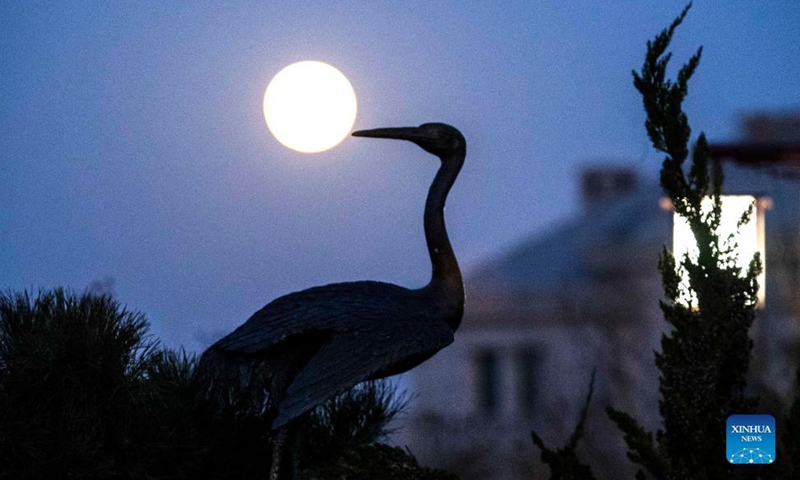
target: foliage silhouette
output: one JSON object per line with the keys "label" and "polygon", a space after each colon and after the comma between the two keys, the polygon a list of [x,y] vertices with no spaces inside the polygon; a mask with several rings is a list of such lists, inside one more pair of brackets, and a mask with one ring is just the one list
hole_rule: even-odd
{"label": "foliage silhouette", "polygon": [[339,459],[318,471],[316,475],[308,478],[347,480],[372,480],[376,479],[389,480],[459,480],[456,475],[442,470],[419,466],[415,458],[410,453],[400,448],[378,443],[374,443],[346,450]]}
{"label": "foliage silhouette", "polygon": [[[679,69],[676,82],[666,78],[666,70],[671,57],[667,50],[676,29],[683,21],[691,4],[668,27],[647,44],[647,54],[641,73],[634,72],[634,85],[641,94],[647,115],[646,130],[653,146],[665,154],[660,176],[661,186],[672,201],[676,213],[687,221],[697,241],[699,252],[696,259],[686,256],[678,260],[664,247],[658,262],[666,300],[660,303],[665,319],[673,329],[662,337],[661,351],[656,353],[656,364],[660,372],[660,412],[664,427],[653,435],[641,427],[635,419],[621,411],[608,407],[608,414],[623,432],[631,460],[642,467],[636,478],[646,478],[645,471],[655,479],[695,479],[742,478],[744,471],[728,464],[725,458],[724,430],[727,417],[733,413],[752,413],[757,401],[744,393],[752,343],[747,333],[755,318],[757,277],[761,269],[760,259],[755,255],[744,273],[736,265],[735,241],[720,238],[722,170],[718,162],[711,162],[706,137],[701,133],[695,144],[688,173],[683,168],[689,155],[690,127],[682,105],[688,91],[688,82],[699,64],[702,47]],[[740,227],[748,221],[753,211],[752,206],[741,215]],[[703,200],[710,196],[713,202],[709,212],[702,208]],[[688,273],[688,285],[682,283],[682,270]],[[747,474],[759,474],[758,470],[750,469]]]}
{"label": "foliage silhouette", "polygon": [[579,458],[577,452],[578,443],[583,435],[595,384],[596,368],[592,373],[589,388],[585,402],[579,416],[579,420],[566,446],[562,448],[554,450],[547,448],[541,438],[535,432],[531,431],[533,442],[541,451],[542,462],[550,468],[552,480],[596,480],[589,465],[583,463]]}
{"label": "foliage silhouette", "polygon": [[348,450],[361,448],[374,443],[376,439],[384,438],[390,433],[389,424],[405,407],[407,400],[404,396],[397,397],[394,387],[386,382],[368,382],[350,390],[345,394],[329,400],[320,408],[314,410],[304,424],[301,440],[302,451],[304,455],[303,464],[309,471],[316,471],[329,464]]}
{"label": "foliage silhouette", "polygon": [[[141,313],[128,311],[108,294],[78,293],[58,289],[40,292],[34,299],[26,292],[0,294],[0,479],[102,478],[195,479],[234,479],[264,476],[269,468],[269,428],[262,412],[250,409],[216,410],[213,405],[199,400],[194,386],[195,356],[163,348],[148,332],[149,325]],[[446,473],[420,467],[409,453],[377,443],[389,432],[389,424],[406,404],[390,382],[371,382],[350,390],[314,410],[305,423],[299,444],[304,474],[318,478],[357,479],[382,471],[388,472],[386,478],[451,479]]]}
{"label": "foliage silhouette", "polygon": [[112,478],[149,475],[173,476],[185,474],[187,466],[176,460],[195,448],[191,441],[191,424],[171,400],[183,388],[169,371],[173,371],[175,358],[159,350],[156,342],[147,335],[148,324],[141,314],[125,310],[108,295],[77,295],[59,289],[41,293],[34,300],[26,293],[0,295],[0,454],[0,477],[17,478]]}

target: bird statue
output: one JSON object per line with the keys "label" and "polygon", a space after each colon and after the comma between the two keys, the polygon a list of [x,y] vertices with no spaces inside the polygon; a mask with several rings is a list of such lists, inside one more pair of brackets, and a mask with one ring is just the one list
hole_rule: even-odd
{"label": "bird statue", "polygon": [[463,316],[465,296],[461,273],[446,231],[444,213],[446,198],[462,167],[466,154],[466,141],[455,127],[440,123],[427,123],[417,127],[389,128],[355,131],[352,136],[408,140],[441,159],[441,165],[429,189],[424,212],[424,230],[432,267],[431,281],[420,289],[410,289],[387,283],[368,281],[340,283],[310,288],[277,298],[256,312],[241,326],[209,347],[203,354],[198,365],[199,376],[205,379],[208,389],[225,389],[237,383],[249,388],[268,392],[267,409],[272,411],[271,427],[274,432],[273,465],[270,477],[277,479],[282,445],[286,441],[288,424],[314,407],[364,381],[378,379],[402,373],[417,366],[451,343]]}

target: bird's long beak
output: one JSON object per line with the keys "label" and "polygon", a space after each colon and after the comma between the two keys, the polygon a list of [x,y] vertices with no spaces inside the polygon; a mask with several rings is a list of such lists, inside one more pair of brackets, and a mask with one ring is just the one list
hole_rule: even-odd
{"label": "bird's long beak", "polygon": [[382,128],[367,130],[354,131],[351,136],[362,137],[379,138],[398,139],[412,141],[426,140],[427,138],[418,127],[400,127],[396,128]]}

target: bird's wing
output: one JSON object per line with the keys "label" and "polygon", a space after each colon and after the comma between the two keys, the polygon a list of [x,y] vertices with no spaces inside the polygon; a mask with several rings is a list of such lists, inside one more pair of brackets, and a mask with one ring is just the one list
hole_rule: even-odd
{"label": "bird's wing", "polygon": [[[246,397],[245,392],[251,392],[255,404],[263,403],[261,398],[265,389],[280,399],[294,376],[316,352],[323,345],[336,333],[343,333],[359,326],[358,312],[364,310],[369,296],[374,299],[397,298],[406,289],[376,282],[357,282],[347,284],[333,284],[292,293],[274,300],[255,313],[243,324],[208,348],[201,357],[196,370],[196,378],[210,398],[215,398],[223,404],[230,398]],[[388,294],[393,288],[398,291]]]}
{"label": "bird's wing", "polygon": [[[443,322],[433,320],[423,323],[397,319],[375,319],[377,329],[337,335],[321,347],[294,379],[279,406],[278,414],[271,427],[277,428],[294,418],[365,380],[382,377],[388,367],[392,374],[401,372],[391,367],[403,366],[402,371],[412,368],[453,342],[453,331]],[[385,327],[392,324],[392,328]]]}
{"label": "bird's wing", "polygon": [[327,285],[292,293],[279,298],[268,304],[251,316],[245,323],[210,347],[209,350],[238,355],[251,355],[266,351],[274,345],[297,335],[301,335],[309,331],[339,333],[351,331],[383,310],[392,310],[395,306],[391,304],[393,298],[401,298],[407,295],[408,290],[394,285],[377,282],[353,282]]}

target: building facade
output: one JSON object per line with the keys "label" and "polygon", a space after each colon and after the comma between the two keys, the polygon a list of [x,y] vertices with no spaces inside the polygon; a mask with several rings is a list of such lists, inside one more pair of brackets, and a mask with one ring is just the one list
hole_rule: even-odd
{"label": "building facade", "polygon": [[[455,343],[407,375],[413,398],[400,440],[424,463],[444,467],[461,474],[462,478],[530,479],[549,478],[549,470],[538,461],[540,452],[530,441],[534,429],[550,447],[563,446],[574,428],[589,388],[592,371],[596,371],[594,394],[580,453],[601,477],[616,478],[633,471],[620,433],[604,414],[608,405],[630,413],[651,430],[658,428],[658,373],[653,360],[666,326],[658,302],[663,297],[657,263],[659,251],[672,243],[673,215],[656,183],[640,181],[633,169],[617,166],[586,168],[581,178],[584,209],[574,218],[542,236],[527,239],[466,275],[467,309]],[[770,412],[783,407],[793,393],[794,372],[800,352],[800,184],[797,178],[800,131],[790,127],[800,120],[799,114],[745,117],[745,142],[718,147],[726,173],[724,193],[754,195],[763,210],[766,277],[766,300],[750,333],[755,342],[750,384]]]}

